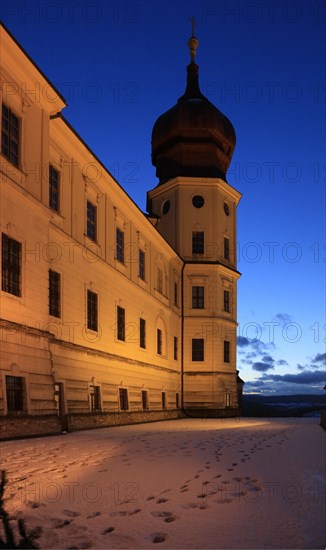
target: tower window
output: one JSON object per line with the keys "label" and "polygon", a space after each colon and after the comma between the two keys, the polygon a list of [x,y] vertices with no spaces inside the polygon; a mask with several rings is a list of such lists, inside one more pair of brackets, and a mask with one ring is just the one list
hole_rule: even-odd
{"label": "tower window", "polygon": [[87,235],[91,240],[96,241],[97,235],[97,208],[92,202],[88,201],[87,202]]}
{"label": "tower window", "polygon": [[11,238],[4,234],[2,234],[2,291],[21,297],[21,243]]}
{"label": "tower window", "polygon": [[225,201],[224,203],[224,211],[227,216],[229,216],[229,206]]}
{"label": "tower window", "polygon": [[146,348],[146,323],[145,319],[141,318],[140,319],[139,329],[140,331],[140,347],[144,349]]}
{"label": "tower window", "polygon": [[205,202],[204,197],[203,197],[200,195],[195,195],[192,200],[192,203],[195,208],[199,208],[203,207],[203,206]]}
{"label": "tower window", "polygon": [[87,328],[91,330],[96,331],[98,330],[98,298],[97,294],[89,290],[87,290]]}
{"label": "tower window", "polygon": [[192,253],[195,254],[204,254],[204,232],[202,231],[196,231],[192,233]]}
{"label": "tower window", "polygon": [[118,228],[116,228],[116,258],[119,262],[124,263],[124,232]]}
{"label": "tower window", "polygon": [[162,355],[162,331],[161,329],[157,329],[157,354]]}
{"label": "tower window", "polygon": [[170,209],[170,202],[171,201],[167,200],[163,203],[162,207],[162,211],[165,216],[169,211]]}
{"label": "tower window", "polygon": [[174,304],[177,308],[178,306],[178,283],[176,282],[174,282]]}
{"label": "tower window", "polygon": [[2,103],[2,115],[1,138],[1,152],[13,165],[18,166],[19,160],[19,143],[20,121],[6,105]]}
{"label": "tower window", "polygon": [[60,278],[60,273],[54,272],[56,271],[49,270],[49,314],[55,317],[60,318],[60,282],[61,276]]}
{"label": "tower window", "polygon": [[192,339],[192,361],[204,361],[204,339],[202,338],[195,338],[197,339]]}
{"label": "tower window", "polygon": [[145,252],[141,249],[139,249],[139,278],[143,280],[145,280]]}
{"label": "tower window", "polygon": [[58,212],[60,205],[60,173],[50,164],[49,171],[49,207]]}
{"label": "tower window", "polygon": [[225,259],[229,260],[230,258],[229,239],[230,238],[224,237],[224,238],[224,259]]}
{"label": "tower window", "polygon": [[174,360],[177,360],[178,358],[178,339],[175,335],[174,337]]}
{"label": "tower window", "polygon": [[230,292],[225,290],[224,289],[223,295],[224,293],[223,308],[225,312],[230,312]]}
{"label": "tower window", "polygon": [[230,342],[228,341],[224,341],[224,362],[226,363],[230,363]]}
{"label": "tower window", "polygon": [[158,267],[157,270],[157,289],[162,295],[163,293],[163,273],[162,269]]}
{"label": "tower window", "polygon": [[119,306],[117,306],[117,339],[121,341],[125,341],[125,309]]}
{"label": "tower window", "polygon": [[195,309],[203,309],[204,307],[204,287],[202,286],[192,286],[192,308]]}

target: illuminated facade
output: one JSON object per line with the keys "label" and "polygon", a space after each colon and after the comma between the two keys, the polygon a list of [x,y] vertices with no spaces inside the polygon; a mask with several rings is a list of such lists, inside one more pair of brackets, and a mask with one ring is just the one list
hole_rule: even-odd
{"label": "illuminated facade", "polygon": [[[236,369],[236,284],[239,274],[236,269],[236,208],[241,195],[226,182],[225,173],[233,152],[235,137],[231,123],[200,94],[194,57],[196,39],[190,39],[191,56],[186,93],[176,107],[158,119],[154,126],[152,148],[159,184],[148,193],[148,216],[142,212],[62,116],[66,102],[4,27],[0,25],[1,39],[1,150],[0,163],[1,185],[1,342],[0,412],[2,419],[2,436],[58,432],[61,428],[78,429],[121,423],[176,418],[186,413],[196,415],[239,415],[241,386]],[[197,126],[194,131],[193,117],[208,119],[213,126],[203,133]]]}

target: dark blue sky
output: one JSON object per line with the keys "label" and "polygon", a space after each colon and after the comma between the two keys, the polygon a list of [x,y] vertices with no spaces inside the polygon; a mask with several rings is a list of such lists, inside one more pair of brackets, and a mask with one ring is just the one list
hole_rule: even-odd
{"label": "dark blue sky", "polygon": [[186,67],[189,61],[187,41],[191,33],[189,16],[194,15],[197,21],[196,34],[199,40],[197,55],[202,92],[231,119],[236,131],[237,143],[227,180],[243,194],[238,210],[238,267],[241,272],[238,301],[239,345],[238,365],[248,391],[291,393],[319,392],[324,383],[323,366],[325,347],[325,193],[326,163],[325,123],[326,9],[323,1],[247,1],[243,0],[161,1],[4,1],[0,5],[0,17],[20,43],[68,101],[64,115],[142,209],[146,210],[146,191],[156,185],[155,169],[151,166],[151,131],[156,118],[173,105],[185,89]]}

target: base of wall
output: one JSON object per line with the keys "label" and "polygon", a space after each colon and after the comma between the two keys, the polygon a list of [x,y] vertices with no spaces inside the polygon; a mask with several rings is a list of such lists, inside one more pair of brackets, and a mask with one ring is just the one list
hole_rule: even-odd
{"label": "base of wall", "polygon": [[54,415],[36,415],[9,417],[2,417],[0,420],[0,440],[4,440],[61,434],[63,432],[71,432],[90,429],[151,422],[183,418],[185,414],[179,409],[174,410],[149,411],[129,412],[97,413],[79,413],[71,414],[61,417]]}
{"label": "base of wall", "polygon": [[241,412],[239,408],[233,408],[229,407],[224,409],[208,409],[204,408],[185,408],[184,410],[185,416],[196,418],[226,418],[237,417],[241,416]]}
{"label": "base of wall", "polygon": [[326,412],[321,412],[320,415],[320,424],[326,431]]}

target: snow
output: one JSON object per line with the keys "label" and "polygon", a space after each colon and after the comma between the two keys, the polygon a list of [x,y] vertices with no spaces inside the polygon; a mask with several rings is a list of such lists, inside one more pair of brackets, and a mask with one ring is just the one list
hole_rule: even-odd
{"label": "snow", "polygon": [[41,525],[43,530],[39,543],[41,548],[133,548],[137,549],[156,548],[174,549],[181,548],[207,549],[220,548],[246,549],[263,548],[324,548],[326,543],[325,476],[325,433],[314,418],[286,419],[187,419],[85,431],[57,436],[6,442],[1,445],[2,468],[7,471],[8,479],[6,508],[14,518],[24,515],[28,530]]}

